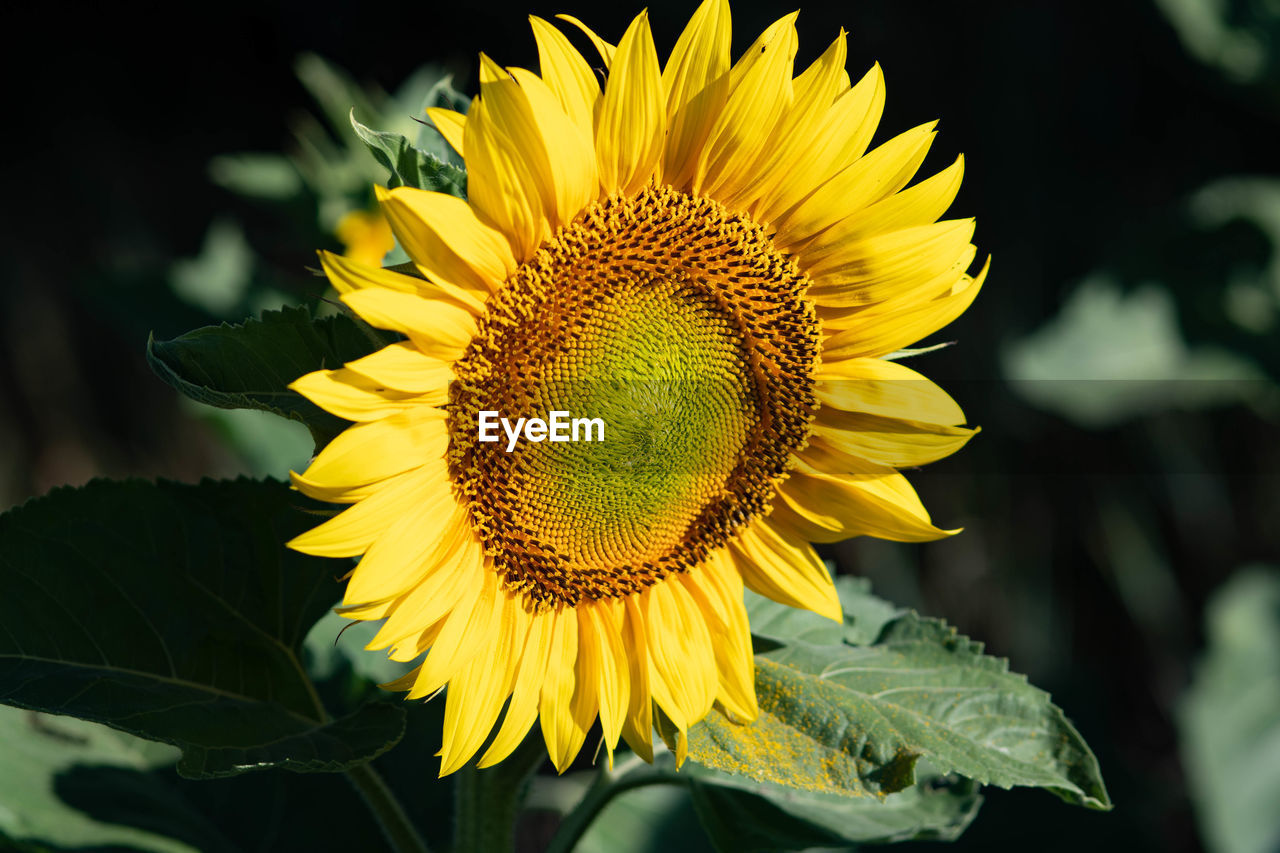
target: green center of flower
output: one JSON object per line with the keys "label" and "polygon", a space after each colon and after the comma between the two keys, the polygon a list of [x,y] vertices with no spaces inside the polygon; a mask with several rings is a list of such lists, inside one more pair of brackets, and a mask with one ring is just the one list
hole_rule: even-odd
{"label": "green center of flower", "polygon": [[[806,441],[815,406],[809,376],[818,352],[818,328],[813,308],[802,296],[809,281],[772,244],[758,225],[712,201],[663,189],[599,202],[547,243],[493,296],[474,342],[458,364],[450,403],[451,461],[454,480],[467,499],[474,522],[507,586],[545,605],[632,594],[672,573],[693,567],[755,516],[767,511],[776,483],[785,478],[791,454]],[[482,412],[495,412],[508,422],[480,441]],[[512,433],[523,418],[545,421],[549,429]]]}

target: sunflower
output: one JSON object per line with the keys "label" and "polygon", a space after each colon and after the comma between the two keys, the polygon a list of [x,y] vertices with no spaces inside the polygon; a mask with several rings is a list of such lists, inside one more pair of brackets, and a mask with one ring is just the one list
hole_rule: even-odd
{"label": "sunflower", "polygon": [[[782,603],[842,618],[832,579],[811,545],[861,535],[916,542],[944,537],[897,468],[927,463],[957,450],[972,434],[959,407],[931,381],[885,357],[952,321],[973,301],[987,270],[971,277],[973,220],[938,221],[960,186],[963,160],[908,188],[935,136],[933,123],[905,132],[867,152],[885,101],[879,66],[851,86],[843,31],[820,58],[794,78],[795,14],[770,26],[735,64],[730,62],[730,16],[725,0],[705,0],[661,67],[643,12],[614,46],[571,17],[601,55],[602,75],[547,21],[531,17],[542,74],[480,60],[480,92],[466,114],[432,108],[430,118],[468,166],[468,199],[410,188],[379,190],[379,201],[413,268],[402,273],[322,252],[326,275],[355,315],[404,339],[338,369],[308,373],[291,386],[323,408],[352,422],[293,483],[308,496],[353,505],[289,543],[306,554],[361,558],[349,578],[341,613],[358,620],[384,620],[369,647],[421,665],[391,686],[425,698],[447,686],[441,775],[465,765],[493,735],[478,766],[502,761],[539,720],[550,756],[561,772],[573,761],[598,717],[609,758],[621,738],[650,761],[654,715],[660,710],[677,730],[677,759],[683,760],[686,730],[715,708],[743,723],[758,715],[743,585]],[[515,444],[480,440],[479,421],[485,413],[554,420],[556,411],[603,422],[603,441],[540,441],[530,428]]]}

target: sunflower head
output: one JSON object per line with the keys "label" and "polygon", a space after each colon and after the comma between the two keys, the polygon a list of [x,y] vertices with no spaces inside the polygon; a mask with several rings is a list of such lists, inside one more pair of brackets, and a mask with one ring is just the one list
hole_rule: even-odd
{"label": "sunflower head", "polygon": [[830,576],[811,545],[863,534],[914,542],[943,536],[897,468],[930,462],[956,450],[973,434],[956,404],[934,384],[886,356],[947,324],[970,304],[986,272],[970,277],[972,220],[939,221],[959,187],[963,161],[909,187],[935,135],[929,123],[868,150],[885,98],[878,66],[853,85],[845,71],[844,32],[812,66],[796,75],[794,14],[775,22],[732,64],[728,3],[705,0],[662,66],[642,12],[615,47],[575,20],[599,54],[605,82],[555,25],[532,17],[541,73],[501,67],[482,55],[480,92],[466,115],[432,108],[430,118],[468,166],[468,199],[403,187],[378,193],[382,208],[416,276],[322,253],[325,270],[348,307],[374,326],[400,332],[404,340],[341,368],[307,374],[292,386],[322,407],[355,422],[293,480],[301,491],[351,507],[290,543],[308,554],[361,557],[348,582],[343,611],[353,619],[384,620],[370,647],[420,665],[394,685],[420,698],[448,686],[441,773],[455,771],[489,741],[481,767],[508,756],[537,719],[557,769],[569,766],[598,718],[609,755],[621,738],[649,758],[655,705],[682,735],[714,707],[745,723],[757,714],[743,587],[839,619],[842,614]]}

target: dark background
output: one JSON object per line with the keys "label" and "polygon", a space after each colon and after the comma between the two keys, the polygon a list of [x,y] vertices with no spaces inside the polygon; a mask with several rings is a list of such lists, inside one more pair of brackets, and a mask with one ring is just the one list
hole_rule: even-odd
{"label": "dark background", "polygon": [[[1280,82],[1276,23],[1259,3],[1228,3],[1225,24],[1256,34],[1265,51],[1258,69],[1243,75],[1193,57],[1156,3],[868,2],[806,4],[800,17],[799,71],[845,26],[854,79],[876,60],[884,67],[889,98],[878,141],[929,119],[942,120],[926,174],[966,153],[966,181],[951,215],[977,217],[979,250],[994,257],[991,277],[973,309],[935,339],[960,342],[912,364],[951,390],[983,433],[959,454],[911,477],[941,526],[968,528],[953,540],[921,547],[851,542],[829,551],[843,571],[867,574],[883,596],[948,620],[1052,692],[1098,754],[1117,809],[1107,815],[1069,808],[1043,793],[990,791],[985,809],[958,846],[973,850],[1202,849],[1179,755],[1175,713],[1203,641],[1202,611],[1209,596],[1241,565],[1280,558],[1280,449],[1273,382],[1280,374],[1280,348],[1263,320],[1246,329],[1223,306],[1228,283],[1245,275],[1265,280],[1276,237],[1253,218],[1234,215],[1208,226],[1190,214],[1189,198],[1223,178],[1279,178]],[[224,152],[289,150],[295,117],[316,108],[292,71],[296,56],[308,50],[390,90],[425,61],[449,65],[469,94],[481,48],[505,65],[537,66],[525,15],[572,12],[615,41],[636,9],[619,5],[233,3],[210,6],[73,7],[44,4],[6,13],[11,51],[6,59],[5,224],[0,230],[0,509],[91,476],[163,476],[189,481],[246,467],[215,430],[150,373],[142,356],[148,331],[165,338],[218,319],[176,298],[167,282],[174,261],[196,255],[215,216],[235,217],[258,258],[254,284],[302,300],[318,293],[306,269],[316,248],[339,248],[303,203],[289,210],[236,196],[209,181],[207,163]],[[1156,287],[1176,306],[1174,329],[1186,346],[1228,350],[1257,370],[1240,394],[1254,401],[1203,405],[1180,393],[1102,425],[1030,401],[1007,381],[1009,349],[1057,318],[1082,281],[1101,274],[1122,294]],[[734,5],[735,54],[788,6]],[[649,7],[660,55],[667,53],[693,4],[660,3]],[[1128,395],[1125,384],[1099,382],[1097,395]],[[1114,330],[1096,345],[1124,351]]]}

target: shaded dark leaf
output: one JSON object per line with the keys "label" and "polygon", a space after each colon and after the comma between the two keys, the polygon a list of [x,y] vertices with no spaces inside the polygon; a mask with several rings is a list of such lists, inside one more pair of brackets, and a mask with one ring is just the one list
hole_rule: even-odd
{"label": "shaded dark leaf", "polygon": [[268,411],[307,424],[320,447],[347,426],[347,422],[319,408],[286,386],[310,371],[338,368],[380,348],[394,339],[342,315],[315,319],[306,307],[288,307],[233,325],[205,326],[168,341],[148,340],[147,357],[152,369],[164,380],[191,399],[224,409],[248,408]]}
{"label": "shaded dark leaf", "polygon": [[189,484],[96,481],[81,489],[61,488],[0,517],[0,699],[21,707],[84,718],[184,749],[179,771],[204,778],[276,766],[300,771],[337,770],[369,759],[393,745],[402,734],[403,714],[397,706],[370,705],[341,720],[329,722],[299,661],[305,632],[332,604],[344,563],[305,556],[286,549],[283,543],[313,524],[299,506],[308,503],[279,482],[238,481]]}
{"label": "shaded dark leaf", "polygon": [[982,799],[975,782],[958,777],[944,777],[928,772],[912,788],[880,799],[872,796],[856,797],[778,789],[774,786],[758,785],[754,791],[718,783],[697,770],[690,784],[694,802],[704,827],[719,850],[735,853],[845,846],[860,843],[883,843],[910,840],[953,840],[961,834],[976,815]]}

